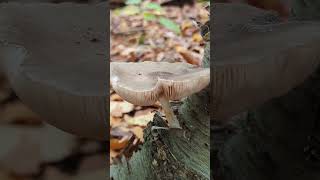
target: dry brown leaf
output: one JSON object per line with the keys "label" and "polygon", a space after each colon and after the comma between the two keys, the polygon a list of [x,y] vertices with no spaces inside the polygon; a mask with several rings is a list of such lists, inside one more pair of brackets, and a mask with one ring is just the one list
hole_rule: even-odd
{"label": "dry brown leaf", "polygon": [[115,93],[111,95],[110,100],[111,101],[123,101],[123,99],[117,94]]}
{"label": "dry brown leaf", "polygon": [[176,50],[184,59],[187,63],[192,64],[198,66],[200,66],[200,60],[193,56],[192,53],[187,50],[187,49],[180,46],[176,46]]}
{"label": "dry brown leaf", "polygon": [[6,123],[4,124],[11,123],[24,124],[35,125],[39,125],[42,123],[42,119],[19,101],[13,101],[15,102],[8,103],[2,108],[0,110],[1,123]]}
{"label": "dry brown leaf", "polygon": [[134,116],[149,115],[147,114],[153,113],[154,114],[155,113],[157,109],[155,108],[151,108],[147,107],[149,108],[141,109],[140,110],[135,112]]}
{"label": "dry brown leaf", "polygon": [[125,101],[111,101],[110,104],[110,114],[115,117],[122,117],[124,113],[128,113],[134,110],[134,105]]}
{"label": "dry brown leaf", "polygon": [[192,21],[188,20],[186,21],[184,21],[181,25],[181,30],[183,30],[187,29],[191,27],[193,27],[193,25]]}
{"label": "dry brown leaf", "polygon": [[122,125],[123,123],[122,119],[117,117],[110,116],[110,126],[112,127],[116,127]]}
{"label": "dry brown leaf", "polygon": [[143,142],[144,141],[143,136],[143,128],[139,126],[134,126],[136,127],[133,127],[130,129],[140,140],[141,141]]}
{"label": "dry brown leaf", "polygon": [[128,145],[128,139],[124,138],[126,139],[119,140],[121,139],[111,138],[110,141],[110,149],[114,150],[118,150],[122,149]]}
{"label": "dry brown leaf", "polygon": [[19,175],[31,175],[39,173],[40,163],[51,162],[55,162],[60,160],[71,154],[73,149],[75,145],[74,141],[74,137],[55,128],[51,126],[33,127],[23,127],[11,126],[0,126],[1,136],[0,135],[1,140],[0,159],[0,166],[6,168],[7,171]]}
{"label": "dry brown leaf", "polygon": [[128,115],[125,115],[124,118],[126,122],[130,125],[147,126],[148,122],[152,121],[153,117],[154,117],[154,113],[147,113],[149,114],[140,115],[132,117]]}
{"label": "dry brown leaf", "polygon": [[196,34],[193,34],[192,39],[193,41],[198,42],[202,42],[203,40],[202,36],[198,33],[194,33]]}

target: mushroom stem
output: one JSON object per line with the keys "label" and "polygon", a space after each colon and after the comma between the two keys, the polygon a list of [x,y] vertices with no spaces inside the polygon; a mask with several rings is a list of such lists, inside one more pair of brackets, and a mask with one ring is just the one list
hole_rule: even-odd
{"label": "mushroom stem", "polygon": [[161,104],[163,109],[166,116],[167,121],[168,119],[169,128],[175,128],[182,129],[179,123],[179,122],[174,114],[173,110],[171,108],[170,103],[168,99],[164,97],[160,97],[159,100]]}

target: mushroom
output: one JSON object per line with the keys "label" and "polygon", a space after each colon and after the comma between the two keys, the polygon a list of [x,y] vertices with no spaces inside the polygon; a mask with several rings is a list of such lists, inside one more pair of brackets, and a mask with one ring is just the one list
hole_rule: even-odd
{"label": "mushroom", "polygon": [[107,40],[105,31],[107,28],[107,10],[106,3],[94,4],[90,5],[65,3],[66,4],[28,4],[9,3],[0,5],[0,72],[8,78],[11,86],[23,103],[30,107],[33,111],[39,114],[47,122],[63,130],[80,136],[101,139],[108,139],[108,133],[107,112],[106,101],[108,92],[106,80],[108,68],[106,59],[107,53]]}
{"label": "mushroom", "polygon": [[[309,21],[298,21],[292,20],[286,23],[274,23],[262,25],[256,24],[251,20],[259,15],[261,19],[269,14],[264,11],[244,5],[229,5],[217,4],[214,13],[216,21],[214,25],[216,38],[214,38],[215,47],[216,51],[213,57],[213,70],[211,71],[212,93],[212,101],[214,104],[213,114],[216,121],[225,122],[233,116],[243,111],[261,104],[272,98],[276,98],[285,94],[291,89],[299,85],[317,69],[320,61],[320,23]],[[246,25],[251,23],[251,27],[265,28],[269,30],[267,31],[249,31],[240,28],[236,29],[231,29],[236,25]]]}
{"label": "mushroom", "polygon": [[121,62],[112,62],[110,65],[110,76],[113,89],[123,98],[130,103],[143,106],[152,105],[158,100],[161,104],[165,113],[170,128],[181,128],[179,123],[170,106],[169,100],[177,100],[186,97],[203,89],[209,84],[210,76],[210,68],[198,68],[192,65],[186,63],[150,62],[129,63]]}

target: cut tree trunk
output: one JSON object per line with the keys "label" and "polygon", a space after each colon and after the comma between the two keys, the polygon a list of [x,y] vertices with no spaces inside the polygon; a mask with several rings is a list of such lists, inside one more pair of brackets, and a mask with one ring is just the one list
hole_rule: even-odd
{"label": "cut tree trunk", "polygon": [[[144,137],[145,141],[141,149],[130,158],[127,163],[123,162],[122,164],[112,165],[110,169],[111,173],[110,178],[116,180],[133,180],[137,179],[141,180],[162,179],[160,180],[171,179],[209,179],[210,173],[210,152],[209,148],[210,132],[209,96],[210,90],[209,85],[207,88],[200,92],[185,99],[178,110],[177,117],[182,125],[183,130],[176,130],[172,129],[168,130],[155,130],[151,132],[151,126],[164,126],[164,121],[160,116],[156,115],[152,123],[149,123],[148,126],[144,132]],[[209,67],[210,65],[210,45],[208,44],[205,49],[204,66]]]}
{"label": "cut tree trunk", "polygon": [[[320,180],[320,113],[320,67],[306,81],[282,97],[276,98],[249,112],[245,116],[239,117],[232,123],[232,129],[228,128],[213,133],[214,139],[222,140],[219,143],[215,140],[215,153],[213,154],[216,159],[213,169],[215,179],[222,180],[302,180],[306,179],[311,180]],[[319,8],[318,1],[313,1],[315,6],[307,6],[311,3],[302,3],[302,1],[294,1],[293,12],[298,18],[307,19],[312,19],[319,18]],[[228,131],[236,134],[231,135],[226,131]]]}
{"label": "cut tree trunk", "polygon": [[319,124],[320,114],[320,69],[304,83],[284,96],[275,99],[250,112],[247,117],[239,120],[237,126],[240,132],[228,139],[221,148],[218,154],[220,169],[216,171],[216,176],[220,175],[219,179],[230,180],[276,180],[281,179],[300,180],[305,179],[312,180],[316,180],[320,179],[320,128]]}

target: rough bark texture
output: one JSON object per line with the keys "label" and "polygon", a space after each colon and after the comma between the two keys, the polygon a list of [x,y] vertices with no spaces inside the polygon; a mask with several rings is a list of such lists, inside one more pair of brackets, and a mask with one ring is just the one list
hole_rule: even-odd
{"label": "rough bark texture", "polygon": [[[320,131],[319,127],[320,99],[320,72],[319,70],[304,83],[284,96],[273,100],[265,104],[253,111],[236,126],[240,129],[240,132],[228,139],[219,151],[218,156],[221,168],[218,174],[222,175],[224,180],[276,180],[281,179],[300,180],[304,179],[313,180],[320,179]],[[219,180],[223,178],[220,175]]]}
{"label": "rough bark texture", "polygon": [[[134,154],[130,160],[126,163],[111,166],[111,173],[110,177],[116,180],[133,180],[137,179],[141,180],[162,179],[160,180],[171,179],[209,179],[210,170],[210,153],[209,155],[210,131],[209,99],[210,85],[206,89],[185,99],[178,110],[177,117],[182,125],[184,130],[156,130],[152,132],[150,131],[151,126],[164,126],[164,121],[160,116],[156,115],[152,123],[149,124],[144,133],[145,142],[143,145],[141,150]],[[208,44],[206,48],[204,60],[204,67],[210,67],[210,45]]]}
{"label": "rough bark texture", "polygon": [[[286,179],[295,180],[320,180],[320,128],[319,124],[320,116],[320,67],[318,70],[306,81],[282,97],[276,98],[251,111],[243,116],[237,117],[230,126],[214,131],[213,135],[215,141],[211,142],[214,146],[214,157],[217,159],[213,167],[215,180],[282,180]],[[313,1],[315,6],[306,7],[311,3],[303,3],[299,0],[295,1],[293,12],[301,19],[310,19],[318,18],[319,8],[318,1]],[[299,5],[299,2],[305,6]]]}

